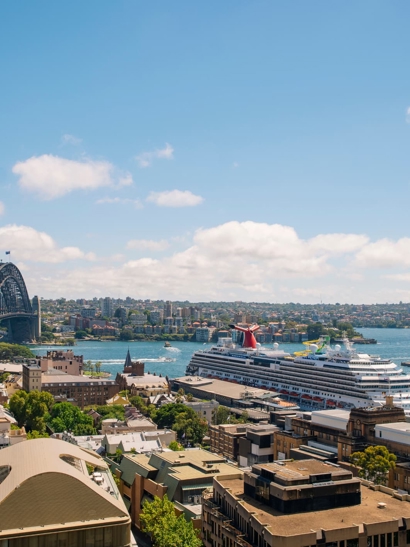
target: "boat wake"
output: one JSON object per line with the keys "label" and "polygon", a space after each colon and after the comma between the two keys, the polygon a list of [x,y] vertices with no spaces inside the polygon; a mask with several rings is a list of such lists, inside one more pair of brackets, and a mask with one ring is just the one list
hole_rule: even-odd
{"label": "boat wake", "polygon": [[164,347],[165,350],[176,353],[180,353],[181,351],[181,350],[175,347]]}

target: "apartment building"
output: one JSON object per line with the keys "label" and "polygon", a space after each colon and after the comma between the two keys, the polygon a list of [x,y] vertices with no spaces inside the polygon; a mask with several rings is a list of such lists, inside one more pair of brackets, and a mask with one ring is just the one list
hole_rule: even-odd
{"label": "apartment building", "polygon": [[410,497],[379,486],[366,486],[350,472],[339,467],[314,460],[306,460],[294,462],[280,462],[256,465],[240,479],[231,477],[214,477],[212,495],[205,493],[203,501],[203,539],[205,547],[316,547],[407,547],[410,543]]}
{"label": "apartment building", "polygon": [[200,528],[202,511],[201,498],[203,491],[207,489],[212,490],[214,476],[234,477],[239,478],[244,474],[235,467],[226,463],[224,459],[200,448],[179,452],[167,451],[150,454],[124,454],[120,464],[111,463],[111,467],[120,480],[120,491],[123,496],[125,504],[129,508],[132,522],[139,528],[140,524],[139,518],[143,502],[147,500],[151,500],[156,496],[162,498],[166,494],[173,503],[177,514],[184,514],[187,519],[192,521],[196,528]]}

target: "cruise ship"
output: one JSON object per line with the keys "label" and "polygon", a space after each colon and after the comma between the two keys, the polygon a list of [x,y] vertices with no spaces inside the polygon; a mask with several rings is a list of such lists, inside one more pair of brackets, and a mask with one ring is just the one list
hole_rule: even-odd
{"label": "cruise ship", "polygon": [[308,343],[307,350],[291,355],[280,349],[276,343],[270,348],[260,347],[252,333],[260,327],[256,325],[246,328],[230,325],[244,333],[242,346],[236,346],[230,338],[224,339],[216,346],[194,353],[185,374],[203,377],[220,379],[273,391],[281,394],[285,399],[298,404],[303,410],[312,409],[370,407],[384,406],[386,394],[392,395],[394,404],[403,408],[406,414],[410,417],[410,375],[389,359],[357,351],[348,339],[344,337],[342,345],[330,346],[328,339],[323,339],[315,343]]}

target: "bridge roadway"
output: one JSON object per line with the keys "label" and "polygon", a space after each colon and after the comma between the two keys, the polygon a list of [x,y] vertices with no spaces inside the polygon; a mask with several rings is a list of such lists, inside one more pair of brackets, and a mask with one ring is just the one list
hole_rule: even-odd
{"label": "bridge roadway", "polygon": [[23,312],[18,311],[14,312],[0,313],[0,321],[11,319],[19,317],[24,318],[31,318],[35,316],[35,314],[27,312]]}

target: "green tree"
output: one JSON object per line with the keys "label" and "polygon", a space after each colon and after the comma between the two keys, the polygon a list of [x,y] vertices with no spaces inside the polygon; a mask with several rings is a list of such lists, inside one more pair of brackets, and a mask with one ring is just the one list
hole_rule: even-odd
{"label": "green tree", "polygon": [[95,364],[95,369],[97,374],[99,375],[101,371],[101,365],[102,365],[101,361],[97,361]]}
{"label": "green tree", "polygon": [[162,500],[155,496],[152,502],[146,500],[143,504],[143,508],[140,515],[140,519],[143,531],[150,535],[154,547],[199,547],[203,544],[193,526],[192,522],[187,522],[183,515],[176,517],[173,503],[169,501],[166,494]]}
{"label": "green tree", "polygon": [[394,468],[397,459],[395,455],[389,452],[385,446],[370,446],[362,452],[356,452],[351,455],[350,460],[352,464],[360,468],[359,471],[359,476],[376,484],[385,484],[389,470]]}
{"label": "green tree", "polygon": [[129,329],[122,329],[119,336],[119,339],[123,341],[128,341],[134,339],[134,333]]}
{"label": "green tree", "polygon": [[28,347],[16,344],[0,342],[0,360],[11,361],[16,357],[32,358],[36,356],[33,353]]}
{"label": "green tree", "polygon": [[50,426],[54,432],[70,431],[77,435],[95,434],[96,432],[94,426],[92,417],[85,414],[77,407],[67,402],[63,402],[61,403],[56,403],[51,410],[48,418]]}
{"label": "green tree", "polygon": [[78,339],[83,339],[87,337],[88,336],[86,331],[82,330],[79,330],[75,332],[75,338]]}
{"label": "green tree", "polygon": [[41,438],[49,438],[49,435],[46,433],[40,433],[39,431],[35,430],[32,431],[27,433],[27,440],[29,440]]}
{"label": "green tree", "polygon": [[229,423],[231,414],[230,415],[229,409],[222,405],[220,405],[214,412],[214,418],[213,420],[215,425],[224,424]]}
{"label": "green tree", "polygon": [[307,329],[308,339],[310,340],[314,340],[319,339],[320,336],[323,332],[323,325],[319,322],[312,324],[308,325]]}
{"label": "green tree", "polygon": [[9,405],[10,410],[17,420],[20,427],[25,426],[28,431],[36,430],[41,433],[45,433],[46,425],[46,418],[54,403],[53,397],[50,393],[46,392],[33,391],[29,393],[22,390],[19,390],[10,398]]}
{"label": "green tree", "polygon": [[129,398],[129,402],[130,402],[132,406],[136,407],[142,414],[146,415],[148,412],[148,408],[143,398],[142,397],[137,395]]}
{"label": "green tree", "polygon": [[198,416],[194,410],[181,403],[170,403],[160,407],[152,416],[152,418],[157,424],[159,428],[170,428],[177,432],[177,435],[180,440],[188,441],[195,444],[202,442],[203,437],[207,431],[207,422]]}
{"label": "green tree", "polygon": [[184,447],[179,443],[176,441],[171,441],[168,448],[173,451],[184,451]]}

